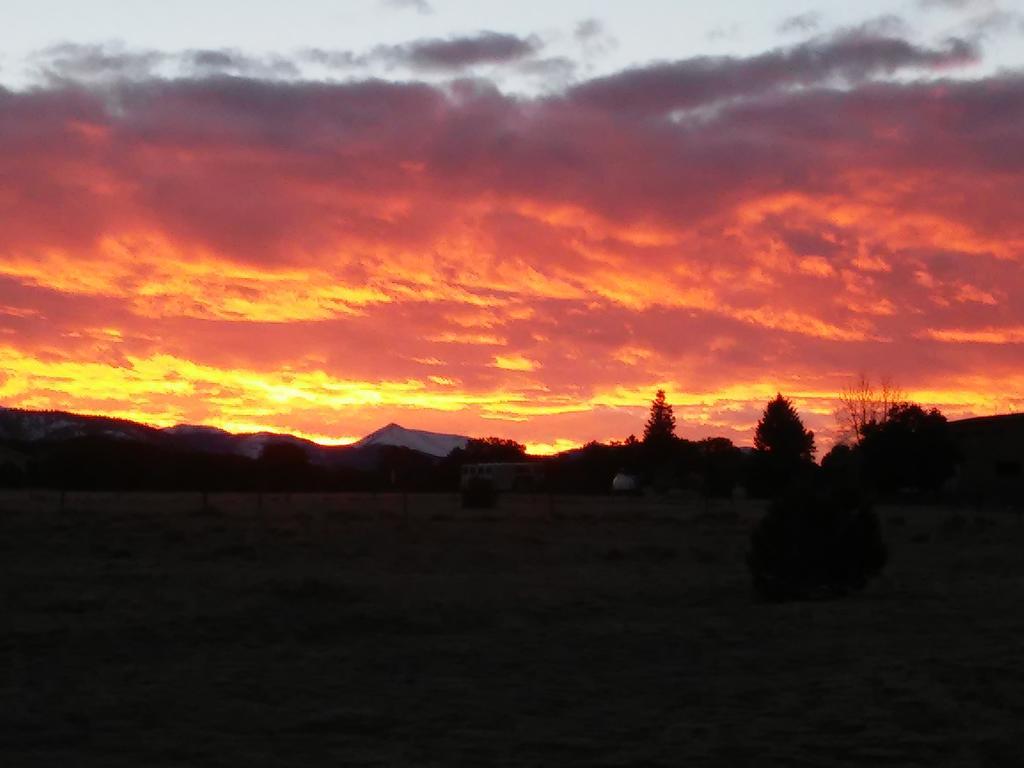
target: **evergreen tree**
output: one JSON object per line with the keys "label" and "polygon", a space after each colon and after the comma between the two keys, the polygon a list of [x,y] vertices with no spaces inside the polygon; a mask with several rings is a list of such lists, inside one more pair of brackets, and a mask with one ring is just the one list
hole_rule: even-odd
{"label": "evergreen tree", "polygon": [[759,451],[769,454],[786,463],[809,462],[813,460],[815,449],[813,432],[806,430],[803,423],[792,404],[788,399],[779,394],[768,403],[756,428],[754,440],[755,448]]}
{"label": "evergreen tree", "polygon": [[815,450],[813,433],[806,429],[791,402],[780,394],[768,403],[756,428],[754,439],[755,451],[748,461],[748,487],[755,496],[774,497],[788,489],[794,483],[806,478],[808,472],[813,466],[813,458]]}
{"label": "evergreen tree", "polygon": [[675,432],[676,421],[673,412],[672,406],[666,402],[665,390],[658,390],[655,398],[651,405],[649,417],[645,425],[643,440],[644,444],[656,446],[668,446],[676,439]]}

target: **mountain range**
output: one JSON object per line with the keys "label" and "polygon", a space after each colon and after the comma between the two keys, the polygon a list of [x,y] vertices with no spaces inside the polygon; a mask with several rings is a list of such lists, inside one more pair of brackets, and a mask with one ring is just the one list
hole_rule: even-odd
{"label": "mountain range", "polygon": [[58,442],[89,437],[137,442],[193,452],[233,455],[257,458],[266,444],[285,442],[299,447],[305,452],[311,463],[322,466],[341,466],[364,467],[374,464],[381,451],[391,448],[403,448],[440,459],[457,448],[464,448],[469,441],[469,437],[406,428],[393,422],[348,446],[325,446],[293,435],[267,432],[236,434],[215,427],[183,424],[166,428],[156,428],[128,420],[55,411],[34,411],[0,407],[0,441],[19,443]]}

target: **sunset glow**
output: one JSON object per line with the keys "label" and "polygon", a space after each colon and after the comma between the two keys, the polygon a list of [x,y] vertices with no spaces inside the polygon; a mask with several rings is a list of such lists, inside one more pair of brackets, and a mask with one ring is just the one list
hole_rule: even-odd
{"label": "sunset glow", "polygon": [[893,378],[908,395],[953,417],[1024,410],[1024,77],[1019,70],[994,73],[986,66],[989,38],[958,34],[942,39],[865,25],[824,29],[762,49],[700,59],[701,50],[680,50],[674,61],[644,62],[590,76],[581,63],[567,81],[531,90],[490,70],[345,72],[315,77],[299,68],[287,77],[258,72],[128,72],[125,57],[107,56],[108,72],[68,69],[0,90],[0,405],[109,414],[164,427],[185,422],[243,431],[286,431],[332,445],[350,442],[388,422],[437,431],[516,438],[538,454],[639,433],[653,391],[664,387],[686,438],[721,435],[747,445],[760,408],[779,391],[792,398],[809,426],[829,440],[837,394],[860,372]]}

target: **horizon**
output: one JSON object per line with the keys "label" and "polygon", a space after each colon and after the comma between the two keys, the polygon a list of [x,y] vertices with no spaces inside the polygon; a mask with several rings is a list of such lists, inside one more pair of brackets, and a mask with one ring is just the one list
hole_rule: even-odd
{"label": "horizon", "polygon": [[[235,431],[207,424],[180,423],[164,426],[143,422],[128,421],[159,430],[172,430],[184,427],[192,428],[218,430],[236,437],[259,435],[296,438],[326,448],[354,446],[392,427],[405,431],[441,437],[455,437],[477,440],[504,437],[496,434],[482,435],[470,435],[440,432],[407,426],[396,422],[389,422],[359,437],[346,437],[339,440],[301,433],[260,429]],[[558,446],[527,444],[523,444],[526,455],[538,458],[547,458],[584,447],[587,443]],[[11,408],[0,405],[0,409],[21,410],[32,413],[63,413],[70,416],[80,417],[121,418],[102,413],[72,412],[57,410],[34,411],[26,409]],[[831,447],[840,443],[849,444],[849,440],[838,439],[825,445],[817,442],[813,459],[815,463],[820,463]],[[950,422],[1013,416],[1024,416],[1024,412],[1014,412],[950,419]],[[605,445],[620,444],[631,437],[640,438],[641,429],[624,437],[613,437],[602,440],[587,441]],[[750,440],[733,444],[740,449],[754,450],[753,433]],[[723,435],[706,435],[703,439],[721,439]],[[678,435],[680,440],[688,440]],[[907,404],[913,401],[903,400]]]}
{"label": "horizon", "polygon": [[133,3],[147,12],[127,16],[116,0],[81,5],[50,0],[12,12],[0,37],[0,209],[8,223],[0,234],[0,405],[119,417],[162,428],[179,424],[294,434],[324,445],[349,445],[389,421],[443,434],[507,436],[541,455],[640,433],[654,391],[665,389],[685,439],[721,436],[746,447],[765,403],[778,392],[791,399],[823,452],[836,440],[836,399],[859,374],[892,380],[908,398],[954,419],[1024,411],[1024,226],[1017,211],[1024,186],[1024,13],[1017,3],[982,0],[754,3],[730,0],[704,12],[693,2],[523,4],[515,9],[451,0],[301,1],[286,13],[269,4]]}

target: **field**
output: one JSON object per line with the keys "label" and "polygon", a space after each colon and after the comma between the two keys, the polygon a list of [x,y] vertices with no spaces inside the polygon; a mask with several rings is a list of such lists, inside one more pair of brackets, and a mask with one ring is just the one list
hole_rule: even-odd
{"label": "field", "polygon": [[1024,754],[1024,526],[1013,514],[919,508],[882,509],[892,559],[886,573],[859,596],[841,601],[770,605],[753,601],[743,560],[757,505],[510,496],[494,512],[462,512],[453,496],[211,496],[207,510],[198,495],[69,494],[62,508],[53,492],[0,494],[0,765],[19,766],[653,766],[1016,765]]}

